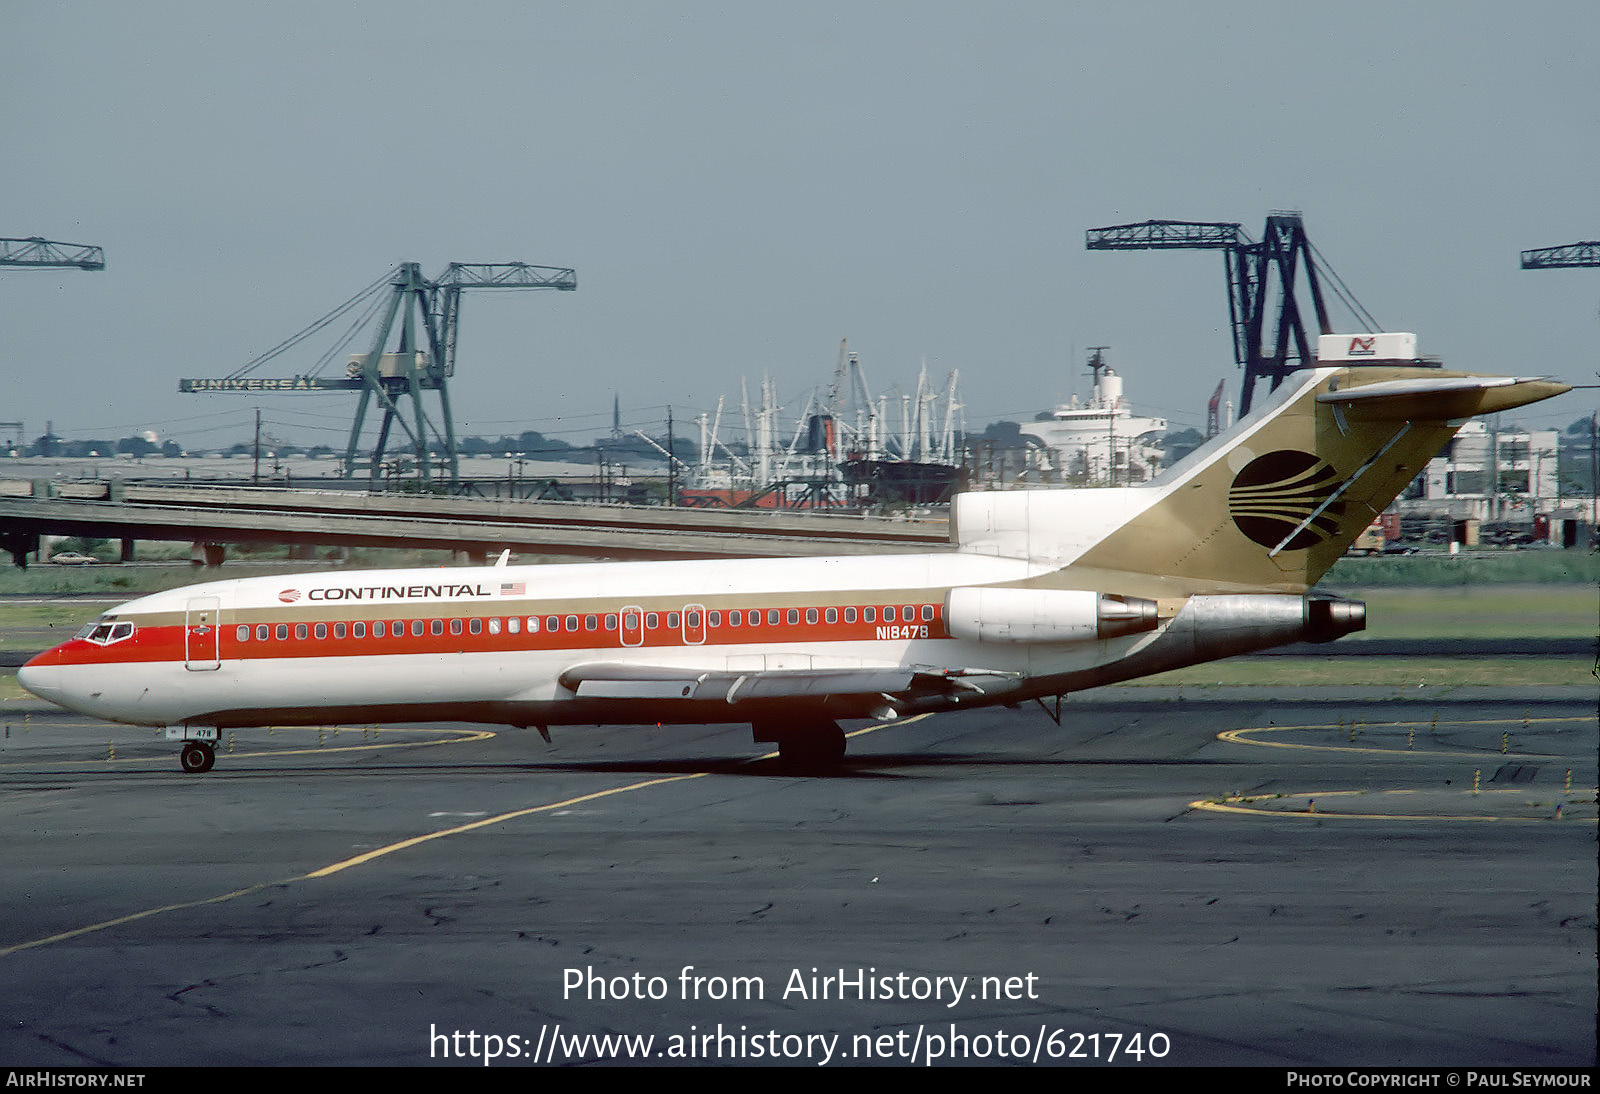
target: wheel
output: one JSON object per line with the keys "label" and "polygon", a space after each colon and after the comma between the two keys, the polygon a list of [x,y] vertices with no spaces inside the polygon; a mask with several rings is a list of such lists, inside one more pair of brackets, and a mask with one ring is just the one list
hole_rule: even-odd
{"label": "wheel", "polygon": [[780,757],[784,763],[800,769],[815,770],[836,767],[841,763],[846,753],[846,739],[843,731],[836,723],[828,722],[821,724],[788,731],[779,738]]}
{"label": "wheel", "polygon": [[202,773],[210,771],[214,764],[215,757],[214,750],[206,743],[191,741],[185,744],[180,755],[180,767],[187,773]]}

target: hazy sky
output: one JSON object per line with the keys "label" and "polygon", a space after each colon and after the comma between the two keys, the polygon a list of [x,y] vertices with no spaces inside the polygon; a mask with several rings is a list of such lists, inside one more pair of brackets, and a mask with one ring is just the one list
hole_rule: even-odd
{"label": "hazy sky", "polygon": [[[103,245],[105,272],[0,271],[4,382],[0,416],[73,436],[119,437],[146,428],[194,447],[241,439],[258,404],[289,440],[342,444],[355,396],[179,396],[178,377],[226,375],[406,259],[435,274],[449,262],[520,261],[577,268],[579,291],[469,295],[452,395],[463,435],[546,431],[580,443],[608,428],[614,390],[630,423],[656,430],[669,402],[681,421],[770,370],[790,402],[829,380],[842,336],[860,353],[875,391],[960,369],[968,426],[1026,416],[1085,388],[1084,346],[1107,344],[1137,410],[1203,427],[1205,400],[1222,376],[1236,398],[1221,257],[1205,252],[1087,253],[1084,229],[1151,218],[1240,221],[1256,237],[1270,209],[1301,209],[1312,240],[1386,329],[1417,331],[1422,349],[1454,367],[1595,381],[1600,359],[1600,270],[1520,271],[1519,251],[1600,237],[1600,6],[1589,0],[1292,3],[822,2],[139,3],[8,0],[0,96],[5,188],[0,233]],[[1586,390],[1534,410],[1530,422],[1563,426],[1597,406]],[[267,366],[274,376],[307,370],[333,338]]]}

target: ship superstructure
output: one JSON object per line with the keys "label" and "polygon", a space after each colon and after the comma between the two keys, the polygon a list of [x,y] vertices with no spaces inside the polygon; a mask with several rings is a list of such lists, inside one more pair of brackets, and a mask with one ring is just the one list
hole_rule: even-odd
{"label": "ship superstructure", "polygon": [[1082,403],[1076,395],[1037,421],[1022,423],[1021,433],[1035,442],[1043,468],[1063,480],[1090,485],[1131,485],[1148,481],[1160,466],[1162,453],[1157,441],[1168,425],[1164,418],[1135,416],[1123,390],[1123,378],[1105,362],[1103,351],[1109,347],[1094,347],[1088,364],[1094,380],[1090,396]]}

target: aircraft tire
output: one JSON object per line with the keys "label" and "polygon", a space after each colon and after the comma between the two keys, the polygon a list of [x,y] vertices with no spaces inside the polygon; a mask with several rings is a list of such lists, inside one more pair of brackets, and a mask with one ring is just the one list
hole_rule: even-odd
{"label": "aircraft tire", "polygon": [[180,766],[185,773],[204,773],[210,771],[214,765],[215,757],[214,749],[203,743],[191,741],[185,744],[180,755]]}
{"label": "aircraft tire", "polygon": [[785,765],[808,770],[815,770],[836,767],[842,762],[846,753],[846,740],[844,732],[836,723],[829,722],[808,729],[787,733],[779,739],[780,756]]}

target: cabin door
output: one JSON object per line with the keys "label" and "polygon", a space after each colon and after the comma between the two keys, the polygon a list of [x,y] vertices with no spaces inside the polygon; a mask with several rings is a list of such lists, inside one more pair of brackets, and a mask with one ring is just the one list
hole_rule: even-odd
{"label": "cabin door", "polygon": [[682,641],[688,645],[700,645],[706,641],[706,614],[703,604],[689,604],[684,606],[682,616]]}
{"label": "cabin door", "polygon": [[641,608],[637,606],[627,606],[622,609],[620,622],[621,630],[621,642],[624,647],[637,647],[643,644],[643,613]]}
{"label": "cabin door", "polygon": [[196,597],[188,600],[186,609],[185,632],[185,667],[192,671],[211,671],[220,668],[220,600],[216,597]]}

